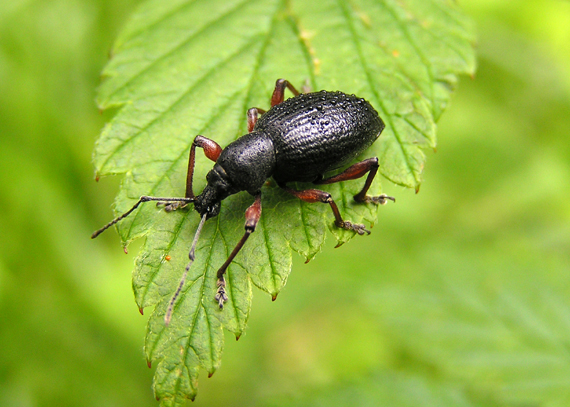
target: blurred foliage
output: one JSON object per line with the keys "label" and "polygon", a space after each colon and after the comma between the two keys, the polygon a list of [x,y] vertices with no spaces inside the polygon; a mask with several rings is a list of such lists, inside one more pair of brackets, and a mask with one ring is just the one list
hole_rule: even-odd
{"label": "blurred foliage", "polygon": [[[526,405],[567,406],[570,402],[568,343],[570,338],[570,143],[570,2],[553,0],[508,2],[477,0],[462,4],[475,19],[479,33],[479,68],[476,78],[462,80],[450,110],[440,118],[438,153],[430,155],[419,195],[398,187],[385,188],[399,199],[387,214],[383,212],[372,234],[335,250],[327,248],[306,266],[296,258],[288,286],[273,304],[266,295],[257,295],[247,332],[237,343],[228,335],[222,366],[210,380],[202,380],[196,405],[415,405],[464,406]],[[90,160],[94,141],[110,114],[99,115],[93,102],[101,70],[114,37],[135,4],[128,1],[48,0],[0,2],[0,316],[0,406],[153,406],[150,370],[146,368],[141,346],[145,321],[133,303],[129,273],[134,257],[123,255],[118,238],[112,233],[90,242],[90,233],[108,220],[118,181],[109,177],[95,184]]]}

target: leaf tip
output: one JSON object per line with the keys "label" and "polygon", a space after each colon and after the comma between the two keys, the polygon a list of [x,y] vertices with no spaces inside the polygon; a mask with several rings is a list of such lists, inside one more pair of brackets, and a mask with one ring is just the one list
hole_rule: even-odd
{"label": "leaf tip", "polygon": [[309,263],[313,258],[314,260],[314,258],[316,254],[317,253],[312,253],[314,254],[309,254],[306,258],[305,264]]}
{"label": "leaf tip", "polygon": [[124,253],[127,254],[128,254],[128,250],[127,246],[124,246],[123,249]]}
{"label": "leaf tip", "polygon": [[141,315],[144,315],[144,309],[141,305],[141,307],[139,307],[139,311]]}
{"label": "leaf tip", "polygon": [[241,337],[241,332],[240,334],[236,334],[236,341],[240,341],[239,340]]}
{"label": "leaf tip", "polygon": [[275,301],[277,298],[278,293],[274,293],[276,294],[272,294],[272,301]]}
{"label": "leaf tip", "polygon": [[418,184],[415,188],[415,193],[418,194],[420,190],[420,184]]}
{"label": "leaf tip", "polygon": [[[213,371],[208,373],[208,378],[211,378],[215,372],[216,371]],[[194,400],[193,398],[192,401]]]}
{"label": "leaf tip", "polygon": [[148,368],[152,368],[152,364],[151,360],[148,360],[147,358],[147,364]]}

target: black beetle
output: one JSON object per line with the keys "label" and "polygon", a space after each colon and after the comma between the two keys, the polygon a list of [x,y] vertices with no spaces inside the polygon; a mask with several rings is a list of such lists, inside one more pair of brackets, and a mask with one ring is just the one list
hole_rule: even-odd
{"label": "black beetle", "polygon": [[[310,203],[321,202],[331,205],[337,227],[352,230],[359,234],[370,233],[363,225],[343,220],[337,206],[328,192],[312,189],[299,191],[287,187],[287,183],[297,181],[318,184],[327,184],[360,178],[368,173],[364,186],[354,198],[356,202],[382,204],[395,199],[386,195],[371,197],[366,195],[379,167],[377,157],[367,159],[350,166],[340,174],[324,179],[325,173],[338,169],[352,161],[379,137],[385,126],[375,109],[364,99],[338,92],[323,91],[311,93],[300,93],[286,80],[278,79],[271,100],[271,109],[267,112],[258,108],[250,108],[247,113],[249,133],[239,138],[223,149],[214,141],[199,135],[194,139],[190,150],[185,197],[160,197],[142,196],[132,208],[94,233],[93,238],[134,211],[142,202],[153,201],[166,205],[164,210],[171,211],[191,203],[202,218],[192,244],[189,256],[191,260],[171,301],[165,320],[168,325],[174,303],[184,283],[186,275],[194,258],[194,250],[204,221],[219,214],[222,199],[241,191],[246,191],[255,197],[255,201],[245,212],[245,233],[226,261],[217,272],[218,288],[215,298],[222,309],[227,298],[224,276],[226,270],[255,228],[261,215],[261,188],[271,176],[281,188],[302,200]],[[206,157],[215,162],[213,169],[207,175],[207,185],[199,196],[194,195],[192,187],[196,147],[202,147]],[[284,92],[287,87],[296,97],[284,101]]]}

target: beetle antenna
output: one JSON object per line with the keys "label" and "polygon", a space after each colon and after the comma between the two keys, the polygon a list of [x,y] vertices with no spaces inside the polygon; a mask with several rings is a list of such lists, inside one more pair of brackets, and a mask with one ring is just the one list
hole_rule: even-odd
{"label": "beetle antenna", "polygon": [[171,320],[172,313],[174,305],[183,287],[190,268],[195,258],[195,248],[207,216],[206,212],[202,217],[195,234],[188,257],[190,260],[186,267],[182,277],[176,290],[173,296],[170,301],[165,317],[165,325],[168,326]]}
{"label": "beetle antenna", "polygon": [[131,209],[114,219],[110,222],[104,226],[93,233],[91,237],[93,239],[100,235],[104,231],[115,224],[129,215],[143,202],[156,201],[160,203],[165,202],[178,202],[189,203],[194,202],[195,198],[187,198],[179,197],[181,198],[163,197],[141,196],[140,198]]}

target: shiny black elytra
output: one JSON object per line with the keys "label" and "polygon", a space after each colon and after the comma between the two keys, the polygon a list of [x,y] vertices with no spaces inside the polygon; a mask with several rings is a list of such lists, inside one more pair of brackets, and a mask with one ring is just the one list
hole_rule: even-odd
{"label": "shiny black elytra", "polygon": [[[364,99],[338,92],[323,91],[311,93],[300,93],[284,79],[278,79],[271,100],[271,109],[267,112],[258,108],[250,108],[247,113],[249,133],[239,138],[223,149],[214,141],[199,135],[194,139],[190,150],[185,197],[160,197],[142,196],[131,209],[94,233],[93,238],[134,211],[143,202],[154,201],[165,205],[165,211],[172,211],[192,203],[202,218],[192,244],[189,255],[190,261],[177,289],[170,302],[164,321],[169,324],[173,306],[184,284],[187,273],[194,259],[194,251],[204,221],[219,214],[222,199],[244,190],[255,196],[255,201],[245,212],[245,233],[225,262],[217,272],[218,288],[215,298],[221,309],[228,298],[225,290],[226,284],[224,278],[225,271],[255,228],[261,215],[261,187],[272,176],[279,186],[291,194],[306,202],[321,202],[331,205],[337,227],[354,231],[359,234],[370,233],[362,224],[355,224],[342,218],[337,206],[329,193],[318,189],[296,190],[288,187],[286,183],[298,181],[327,184],[360,178],[368,173],[364,186],[354,198],[356,202],[363,203],[383,204],[395,198],[383,195],[372,197],[366,195],[379,167],[377,157],[367,159],[350,166],[340,174],[323,179],[325,173],[338,169],[347,164],[365,150],[379,137],[385,126],[375,109]],[[207,175],[207,185],[199,196],[194,195],[192,186],[196,147],[202,147],[207,158],[215,162],[213,169]],[[296,97],[284,101],[285,88],[289,89]]]}

